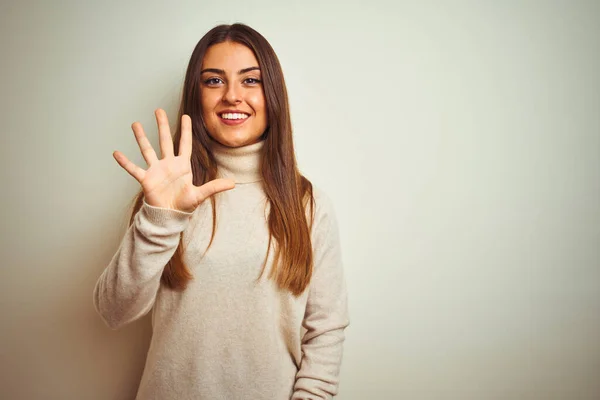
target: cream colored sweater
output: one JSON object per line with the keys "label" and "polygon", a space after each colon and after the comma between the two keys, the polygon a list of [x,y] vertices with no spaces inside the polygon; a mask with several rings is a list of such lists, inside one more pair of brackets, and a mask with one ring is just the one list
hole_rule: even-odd
{"label": "cream colored sweater", "polygon": [[[115,329],[138,319],[152,310],[153,333],[143,375],[136,398],[164,400],[175,399],[239,400],[327,399],[337,394],[345,328],[349,325],[347,299],[337,224],[331,203],[321,190],[315,189],[316,213],[311,234],[314,252],[314,273],[309,287],[299,298],[278,289],[272,280],[267,278],[269,269],[257,282],[268,246],[268,229],[264,195],[259,168],[263,142],[234,149],[215,144],[214,149],[219,168],[219,176],[236,180],[236,188],[217,195],[217,229],[210,250],[202,257],[210,239],[212,228],[211,204],[208,199],[192,213],[150,206],[145,202],[127,231],[118,250],[98,280],[94,292],[94,305],[108,326]],[[170,290],[159,283],[163,269],[176,250],[181,234],[186,247],[183,260],[195,276],[183,293]],[[272,261],[272,249],[268,266]]]}

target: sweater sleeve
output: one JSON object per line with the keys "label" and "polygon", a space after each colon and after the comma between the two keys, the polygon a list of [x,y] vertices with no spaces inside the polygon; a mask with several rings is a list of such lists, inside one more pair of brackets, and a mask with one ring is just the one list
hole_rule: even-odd
{"label": "sweater sleeve", "polygon": [[176,250],[180,239],[180,235],[186,228],[193,213],[189,213],[177,210],[151,206],[144,201],[142,206],[135,216],[133,222],[126,232],[116,253],[97,281],[93,295],[94,305],[96,310],[111,329],[118,329],[124,325],[140,318],[149,312],[153,305],[160,283],[161,276],[164,268]]}
{"label": "sweater sleeve", "polygon": [[321,195],[319,200],[322,204],[317,206],[313,239],[314,257],[313,277],[310,284],[303,325],[306,330],[301,343],[302,355],[300,367],[297,373],[292,400],[305,400],[330,399],[338,393],[339,375],[345,337],[344,330],[349,324],[347,305],[347,295],[341,255],[338,227],[333,208],[329,200]]}

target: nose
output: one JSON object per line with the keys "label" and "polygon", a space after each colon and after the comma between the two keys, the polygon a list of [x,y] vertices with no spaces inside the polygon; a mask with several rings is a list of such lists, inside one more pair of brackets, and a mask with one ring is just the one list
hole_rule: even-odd
{"label": "nose", "polygon": [[242,100],[242,88],[241,88],[234,84],[228,84],[227,87],[223,97],[223,101],[227,103],[234,104],[239,104]]}

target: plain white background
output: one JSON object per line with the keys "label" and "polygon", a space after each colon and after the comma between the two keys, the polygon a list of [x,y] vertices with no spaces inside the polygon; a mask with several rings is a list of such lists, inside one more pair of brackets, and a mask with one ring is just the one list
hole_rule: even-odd
{"label": "plain white background", "polygon": [[129,125],[139,119],[156,146],[158,142],[153,110],[164,107],[174,125],[184,73],[193,48],[203,34],[218,23],[245,22],[267,37],[280,57],[289,91],[297,152],[301,170],[332,197],[340,221],[351,312],[341,378],[340,399],[483,400],[579,400],[600,398],[600,49],[600,4],[596,1],[368,1],[204,1],[174,2],[3,1],[0,7],[0,59],[2,263],[0,285],[0,397],[4,399],[131,399],[136,389],[149,339],[149,321],[145,319],[115,332],[106,328],[92,308],[92,287],[117,248],[125,228],[129,202],[139,187],[110,155],[117,149],[144,166]]}

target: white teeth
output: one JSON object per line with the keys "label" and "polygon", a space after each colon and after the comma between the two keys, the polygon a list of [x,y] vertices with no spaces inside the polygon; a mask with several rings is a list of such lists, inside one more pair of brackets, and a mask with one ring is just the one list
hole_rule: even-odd
{"label": "white teeth", "polygon": [[221,115],[221,117],[225,119],[244,119],[248,118],[248,115],[240,113],[226,113]]}

